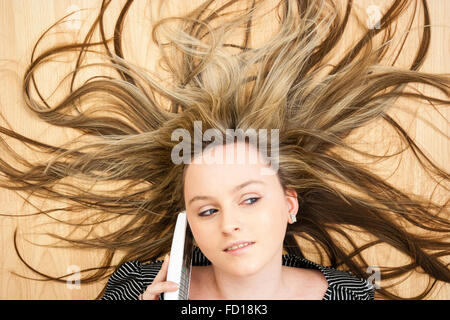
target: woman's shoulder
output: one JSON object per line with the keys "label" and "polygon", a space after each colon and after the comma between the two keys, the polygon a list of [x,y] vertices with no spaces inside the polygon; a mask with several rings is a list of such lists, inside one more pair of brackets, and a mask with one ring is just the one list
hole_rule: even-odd
{"label": "woman's shoulder", "polygon": [[139,295],[144,292],[148,285],[150,285],[162,266],[163,260],[157,260],[152,262],[144,263],[137,260],[132,260],[124,263],[114,271],[108,280],[106,287],[105,292],[100,300],[134,300],[138,299]]}
{"label": "woman's shoulder", "polygon": [[347,272],[330,267],[321,266],[323,274],[325,275],[329,284],[329,288],[324,298],[326,300],[373,300],[374,298],[375,289],[372,283],[365,279],[355,276],[351,272]]}
{"label": "woman's shoulder", "polygon": [[328,287],[322,300],[374,300],[375,287],[366,279],[358,277],[350,272],[343,271],[329,266],[324,266],[309,260],[305,258],[294,255],[283,255],[283,264],[286,265],[299,268],[315,269],[321,272],[328,283]]}

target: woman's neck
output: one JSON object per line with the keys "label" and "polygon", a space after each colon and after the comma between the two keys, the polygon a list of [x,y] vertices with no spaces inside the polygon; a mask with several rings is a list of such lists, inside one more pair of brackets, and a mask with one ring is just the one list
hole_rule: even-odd
{"label": "woman's neck", "polygon": [[212,265],[210,265],[206,274],[206,280],[203,285],[207,285],[208,299],[227,300],[243,300],[247,299],[256,300],[268,299],[266,300],[282,299],[286,296],[287,292],[286,288],[288,287],[287,270],[281,263],[281,257],[274,259],[262,269],[256,273],[248,276],[238,276],[231,274]]}

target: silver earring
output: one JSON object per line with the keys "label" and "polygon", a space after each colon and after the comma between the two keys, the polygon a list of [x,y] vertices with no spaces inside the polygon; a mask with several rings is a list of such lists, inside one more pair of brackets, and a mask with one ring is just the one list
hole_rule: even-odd
{"label": "silver earring", "polygon": [[297,222],[296,215],[295,214],[291,214],[291,219],[293,223]]}

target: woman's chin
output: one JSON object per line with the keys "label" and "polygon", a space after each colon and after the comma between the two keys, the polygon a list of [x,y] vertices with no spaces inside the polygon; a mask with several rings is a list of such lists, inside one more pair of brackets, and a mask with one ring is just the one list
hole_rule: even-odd
{"label": "woman's chin", "polygon": [[225,264],[221,269],[225,272],[231,275],[238,277],[247,277],[256,274],[261,268],[261,266],[257,265],[253,265],[247,261],[244,261],[240,262],[234,262],[233,264],[225,262]]}

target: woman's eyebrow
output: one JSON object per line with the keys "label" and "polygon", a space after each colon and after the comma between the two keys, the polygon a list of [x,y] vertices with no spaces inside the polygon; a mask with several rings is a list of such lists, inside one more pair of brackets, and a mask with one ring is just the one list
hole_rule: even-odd
{"label": "woman's eyebrow", "polygon": [[[256,183],[265,185],[265,182],[264,182],[260,180],[249,180],[235,187],[231,190],[231,193],[235,193],[239,191],[241,189],[250,184]],[[190,205],[193,202],[199,200],[203,200],[214,199],[214,197],[210,196],[206,196],[198,195],[200,196],[195,196],[192,198],[191,199],[188,204]]]}

